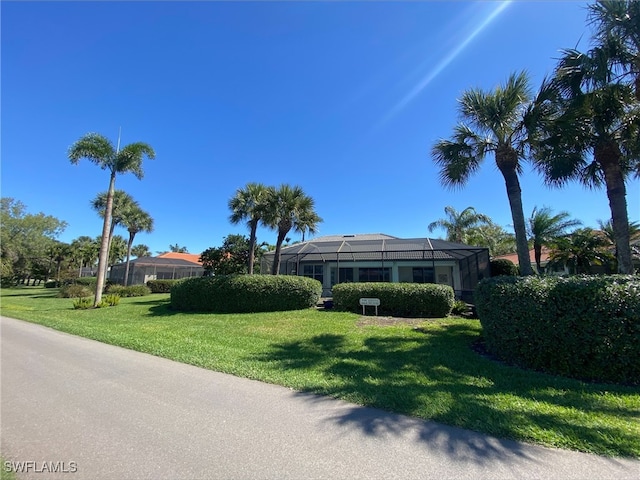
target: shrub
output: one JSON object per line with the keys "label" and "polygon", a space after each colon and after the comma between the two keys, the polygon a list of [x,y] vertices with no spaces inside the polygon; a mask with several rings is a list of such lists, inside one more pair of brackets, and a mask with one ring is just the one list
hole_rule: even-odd
{"label": "shrub", "polygon": [[45,282],[44,287],[45,288],[56,288],[60,286],[60,283],[55,280],[49,280]]}
{"label": "shrub", "polygon": [[136,285],[126,286],[113,284],[108,286],[105,290],[106,293],[111,294],[116,294],[122,297],[138,297],[148,295],[152,292],[146,285]]}
{"label": "shrub", "polygon": [[108,306],[115,306],[119,304],[121,298],[120,295],[116,294],[110,294],[105,296],[104,296],[102,300],[102,303],[104,303]]}
{"label": "shrub", "polygon": [[186,311],[204,311],[222,313],[239,313],[293,310],[309,308],[318,304],[322,289],[320,282],[310,278],[294,276],[250,275],[219,275],[212,277],[195,277],[183,280],[173,286],[171,290],[171,304],[174,309]]}
{"label": "shrub", "polygon": [[469,312],[469,305],[465,302],[461,300],[455,300],[452,308],[451,313],[457,315],[463,315]]}
{"label": "shrub", "polygon": [[482,280],[475,291],[475,301],[488,351],[506,361],[545,372],[594,381],[640,384],[640,278],[632,276],[615,275],[603,277],[578,276],[569,278],[549,277],[504,277]]}
{"label": "shrub", "polygon": [[451,312],[454,300],[454,293],[451,286],[432,284],[396,283],[371,282],[373,283],[344,283],[336,285],[332,288],[334,305],[337,310],[351,311],[357,313],[363,311],[359,303],[359,298],[379,298],[381,303],[378,309],[378,314],[405,317],[445,317]]}
{"label": "shrub", "polygon": [[93,304],[93,302],[92,298],[88,297],[83,297],[81,298],[76,298],[73,302],[73,308],[76,309],[87,309],[92,308]]}
{"label": "shrub", "polygon": [[151,280],[146,283],[147,287],[150,289],[151,293],[170,293],[171,287],[181,280],[174,280],[168,279],[166,280]]}
{"label": "shrub", "polygon": [[71,284],[67,285],[63,285],[58,293],[58,297],[63,298],[74,298],[87,297],[92,295],[93,293],[89,288],[83,285],[75,284]]}
{"label": "shrub", "polygon": [[92,289],[95,289],[97,282],[97,277],[80,277],[69,281],[70,283],[74,283],[76,284],[85,286]]}
{"label": "shrub", "polygon": [[519,276],[519,267],[511,261],[507,259],[494,259],[496,260],[491,260],[490,265],[491,275],[492,277],[501,276]]}

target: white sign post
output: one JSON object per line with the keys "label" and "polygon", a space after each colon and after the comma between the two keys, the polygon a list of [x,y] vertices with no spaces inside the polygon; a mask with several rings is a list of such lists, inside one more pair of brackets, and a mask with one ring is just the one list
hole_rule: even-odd
{"label": "white sign post", "polygon": [[374,306],[375,308],[375,315],[378,316],[378,307],[380,304],[380,299],[376,298],[360,298],[358,303],[362,306],[363,312],[363,317],[365,314],[365,307],[368,306]]}

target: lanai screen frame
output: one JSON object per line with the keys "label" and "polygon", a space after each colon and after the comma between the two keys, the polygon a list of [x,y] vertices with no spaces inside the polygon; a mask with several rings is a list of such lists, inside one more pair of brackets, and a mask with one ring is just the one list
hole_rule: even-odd
{"label": "lanai screen frame", "polygon": [[[340,240],[332,240],[310,241],[286,247],[281,254],[280,274],[300,275],[300,264],[335,263],[338,269],[341,262],[380,262],[381,267],[385,268],[385,262],[410,261],[431,261],[434,269],[438,261],[456,260],[460,273],[460,290],[456,290],[457,296],[470,302],[473,291],[479,280],[490,277],[489,252],[488,248],[468,246],[440,240],[426,238],[402,239],[396,238],[358,239],[346,237]],[[262,273],[270,273],[275,257],[274,252],[268,252],[263,256],[261,267]]]}

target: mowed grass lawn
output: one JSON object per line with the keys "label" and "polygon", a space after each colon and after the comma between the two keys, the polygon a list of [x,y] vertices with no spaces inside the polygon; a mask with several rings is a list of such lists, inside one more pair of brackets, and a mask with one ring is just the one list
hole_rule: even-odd
{"label": "mowed grass lawn", "polygon": [[454,318],[419,320],[383,325],[363,321],[358,314],[311,310],[257,314],[183,314],[169,309],[169,296],[160,294],[122,300],[119,306],[94,310],[72,310],[72,300],[55,298],[57,290],[32,287],[1,290],[1,313],[5,316],[31,321],[73,334],[226,373],[286,386],[296,390],[315,393],[491,434],[500,437],[612,456],[640,457],[640,388],[588,383],[528,371],[499,363],[476,353],[471,346],[482,334],[478,320]]}

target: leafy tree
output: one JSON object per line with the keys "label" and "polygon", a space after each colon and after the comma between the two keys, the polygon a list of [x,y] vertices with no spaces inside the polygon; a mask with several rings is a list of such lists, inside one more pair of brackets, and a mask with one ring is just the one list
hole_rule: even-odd
{"label": "leafy tree", "polygon": [[539,209],[535,206],[528,223],[528,233],[533,246],[537,270],[540,274],[542,271],[541,264],[542,246],[548,246],[557,238],[566,234],[567,230],[578,226],[582,223],[578,220],[570,219],[570,213],[563,211],[554,215],[551,208],[545,207]]}
{"label": "leafy tree", "polygon": [[523,122],[532,97],[529,88],[528,76],[523,72],[518,74],[512,74],[504,85],[498,87],[492,92],[485,92],[478,89],[472,89],[464,92],[459,104],[459,111],[464,121],[455,128],[453,137],[449,140],[439,140],[432,149],[432,157],[440,169],[440,178],[443,185],[452,188],[464,186],[472,175],[478,171],[484,158],[490,153],[494,154],[496,165],[504,179],[514,226],[521,275],[531,275],[533,271],[530,263],[520,185],[518,176],[522,171],[522,162],[526,157],[528,146],[528,140]]}
{"label": "leafy tree", "polygon": [[115,183],[117,174],[132,173],[140,180],[143,176],[142,162],[144,158],[155,159],[155,152],[148,144],[140,142],[129,144],[122,148],[114,148],[112,143],[105,137],[96,133],[89,133],[82,137],[69,148],[68,156],[72,164],[76,164],[84,157],[104,170],[109,170],[110,178],[101,240],[94,306],[100,305],[109,255],[109,238]]}
{"label": "leafy tree", "polygon": [[604,236],[596,234],[591,228],[583,228],[575,231],[570,235],[557,238],[551,248],[549,255],[550,258],[548,266],[554,266],[559,265],[569,267],[570,271],[579,274],[590,274],[592,265],[602,265],[612,260],[613,256],[607,249],[608,244]]}
{"label": "leafy tree", "polygon": [[32,277],[46,275],[48,264],[48,249],[55,239],[67,227],[67,223],[45,213],[31,214],[26,212],[26,206],[21,202],[9,197],[2,197],[0,201],[0,257],[2,264],[3,284],[12,283],[14,277],[20,279],[28,279]]}
{"label": "leafy tree", "polygon": [[[212,247],[202,252],[200,259],[206,272],[210,274],[222,275],[247,273],[248,269],[247,263],[250,256],[249,252],[250,240],[243,235],[233,234],[225,237],[221,247]],[[252,258],[257,258],[255,250]]]}
{"label": "leafy tree", "polygon": [[188,250],[186,246],[181,246],[177,243],[175,244],[171,244],[170,247],[170,252],[179,253],[188,253]]}
{"label": "leafy tree", "polygon": [[466,234],[465,242],[469,245],[488,248],[491,257],[509,254],[516,251],[515,235],[506,231],[503,227],[492,222],[470,228]]}
{"label": "leafy tree", "polygon": [[276,275],[279,273],[281,257],[281,247],[287,235],[292,229],[300,233],[304,230],[316,234],[317,226],[322,220],[315,212],[313,198],[305,194],[301,187],[282,184],[278,189],[270,187],[269,203],[264,216],[265,224],[277,230],[277,237],[272,274]]}
{"label": "leafy tree", "polygon": [[142,257],[151,256],[152,254],[148,246],[143,244],[139,244],[134,246],[133,246],[131,250],[131,254],[135,257],[139,258]]}
{"label": "leafy tree", "polygon": [[245,187],[237,190],[232,198],[228,201],[228,206],[231,211],[229,219],[232,224],[236,224],[245,221],[250,232],[248,249],[249,253],[249,258],[247,259],[248,273],[253,274],[255,259],[256,233],[258,225],[263,219],[269,199],[269,188],[260,183],[248,183]]}
{"label": "leafy tree", "polygon": [[149,232],[153,231],[153,219],[148,213],[136,206],[133,206],[124,212],[121,222],[123,226],[129,231],[129,237],[127,247],[126,263],[124,281],[124,285],[127,286],[130,263],[130,258],[132,249],[132,245],[136,234],[140,232]]}
{"label": "leafy tree", "polygon": [[471,228],[479,226],[483,224],[488,224],[492,221],[488,216],[476,212],[474,208],[470,206],[459,212],[454,208],[450,206],[446,206],[444,210],[447,218],[436,220],[428,225],[429,233],[438,228],[443,228],[447,233],[446,240],[458,243],[465,243],[467,240],[467,236]]}
{"label": "leafy tree", "polygon": [[618,272],[623,273],[633,273],[630,244],[626,194],[626,180],[640,175],[640,103],[636,101],[631,86],[613,80],[613,72],[607,67],[608,53],[605,48],[597,46],[585,54],[574,50],[565,50],[558,64],[553,78],[545,83],[534,110],[546,110],[547,120],[530,127],[531,136],[535,137],[534,150],[536,165],[543,175],[546,183],[553,186],[562,186],[571,181],[578,181],[591,188],[606,187],[616,241],[618,260]]}

